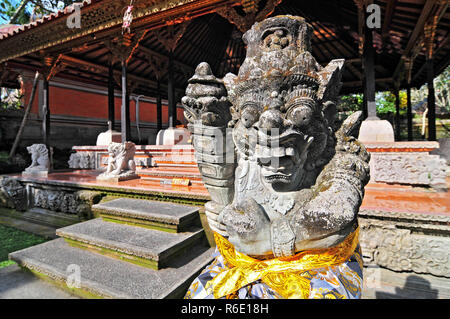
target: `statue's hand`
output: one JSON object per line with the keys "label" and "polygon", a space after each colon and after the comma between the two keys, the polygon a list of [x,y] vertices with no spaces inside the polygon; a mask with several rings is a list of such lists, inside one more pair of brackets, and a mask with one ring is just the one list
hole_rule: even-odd
{"label": "statue's hand", "polygon": [[229,240],[239,252],[252,255],[260,255],[269,254],[271,251],[270,228],[270,220],[262,207],[252,198],[247,198],[242,201],[234,205],[233,204],[229,205],[223,210],[219,216],[219,221],[226,226],[226,230],[229,236]]}

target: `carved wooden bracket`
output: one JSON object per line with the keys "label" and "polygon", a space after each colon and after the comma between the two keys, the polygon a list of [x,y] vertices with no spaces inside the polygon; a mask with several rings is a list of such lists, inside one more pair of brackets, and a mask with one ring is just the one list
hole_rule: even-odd
{"label": "carved wooden bracket", "polygon": [[62,56],[63,58],[63,54],[55,55],[49,55],[44,52],[40,52],[39,54],[41,60],[43,64],[42,73],[43,77],[48,81],[49,81],[60,72],[66,68],[67,64],[63,61]]}
{"label": "carved wooden bracket", "polygon": [[258,10],[258,5],[260,1],[261,0],[243,0],[242,3],[243,10],[248,14],[252,13],[256,13]]}
{"label": "carved wooden bracket", "polygon": [[140,42],[143,39],[147,32],[147,30],[143,30],[132,34],[127,33],[118,36],[112,39],[107,39],[109,40],[104,41],[105,46],[110,50],[113,55],[113,63],[116,61],[125,61],[126,64],[128,64]]}
{"label": "carved wooden bracket", "polygon": [[152,71],[155,75],[157,80],[160,81],[163,75],[167,70],[168,68],[168,59],[154,54],[148,50],[141,48],[140,52],[144,55]]}
{"label": "carved wooden bracket", "polygon": [[438,16],[435,16],[431,19],[425,24],[424,29],[424,45],[426,49],[426,54],[428,59],[431,59],[433,56],[434,43],[436,30],[437,26],[437,22]]}
{"label": "carved wooden bracket", "polygon": [[[255,22],[259,22],[263,20],[269,16],[282,1],[283,0],[268,0],[264,8],[258,12],[258,5],[259,1],[244,1],[243,4],[243,9],[246,14],[245,16],[240,15],[233,7],[226,7],[216,10],[216,13],[220,15],[234,25],[243,33],[247,32]],[[244,3],[246,3],[247,7],[244,6]]]}
{"label": "carved wooden bracket", "polygon": [[191,21],[192,20],[188,20],[188,21],[174,25],[173,24],[169,25],[165,28],[162,28],[154,31],[154,33],[161,44],[163,44],[167,51],[172,52],[174,51],[179,41],[182,37]]}

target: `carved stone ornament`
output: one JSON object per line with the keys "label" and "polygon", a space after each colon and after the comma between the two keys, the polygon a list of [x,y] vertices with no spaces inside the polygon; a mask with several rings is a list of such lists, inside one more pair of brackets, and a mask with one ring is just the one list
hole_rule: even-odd
{"label": "carved stone ornament", "polygon": [[26,168],[22,175],[27,176],[47,176],[49,170],[50,164],[49,156],[48,154],[48,150],[45,144],[34,144],[26,148],[31,155],[32,164],[27,168]]}
{"label": "carved stone ornament", "polygon": [[311,53],[312,28],[302,17],[278,16],[255,24],[243,37],[247,50],[247,56],[237,75],[228,74],[222,79],[215,78],[208,63],[200,63],[189,83],[182,101],[193,138],[193,144],[201,174],[212,199],[205,207],[210,229],[227,238],[239,252],[264,259],[268,256],[282,257],[292,255],[301,250],[332,247],[343,241],[356,226],[358,212],[369,177],[369,155],[362,144],[355,138],[362,120],[361,112],[353,113],[339,128],[335,127],[336,99],[340,89],[344,60],[332,60],[325,68],[318,64]]}
{"label": "carved stone ornament", "polygon": [[[399,213],[390,213],[397,216],[389,216],[390,220],[383,215],[377,219],[360,219],[362,231],[360,240],[366,264],[375,264],[396,271],[410,271],[421,274],[430,274],[434,276],[445,277],[450,278],[450,269],[449,265],[450,257],[450,252],[448,248],[450,244],[450,240],[448,236],[449,229],[448,222],[448,216],[440,216],[445,219],[444,225],[437,225],[431,224],[433,216],[425,215],[426,220],[420,222],[416,220],[413,224],[408,224],[404,222],[396,222],[394,226],[391,218],[399,218]],[[420,232],[416,231],[418,227]]]}
{"label": "carved stone ornament", "polygon": [[131,142],[119,143],[113,142],[109,144],[108,149],[109,156],[108,159],[108,164],[105,172],[101,174],[97,177],[97,180],[120,181],[138,178],[138,176],[136,173],[136,165],[134,161],[134,157],[136,150],[135,144]]}
{"label": "carved stone ornament", "polygon": [[46,209],[55,212],[60,212],[68,214],[76,214],[82,220],[89,219],[93,217],[91,209],[91,206],[101,198],[101,193],[90,191],[81,191],[73,192],[54,189],[47,189],[33,188],[31,195],[32,201],[31,206],[34,207]]}
{"label": "carved stone ornament", "polygon": [[69,168],[76,169],[95,169],[95,153],[93,152],[79,152],[71,154],[68,162],[69,166]]}
{"label": "carved stone ornament", "polygon": [[400,154],[381,153],[377,154],[373,154],[371,160],[372,171],[373,173],[372,179],[377,182],[410,184],[415,185],[428,185],[436,187],[440,186],[445,189],[446,183],[446,165],[445,160],[438,155],[432,155],[424,153]]}
{"label": "carved stone ornament", "polygon": [[6,176],[0,176],[0,206],[14,209],[20,211],[25,211],[27,208],[27,195],[25,187],[17,180]]}

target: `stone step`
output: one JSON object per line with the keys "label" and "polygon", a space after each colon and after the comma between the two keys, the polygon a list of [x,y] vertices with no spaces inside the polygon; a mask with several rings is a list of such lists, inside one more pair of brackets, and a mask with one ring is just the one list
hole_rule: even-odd
{"label": "stone step", "polygon": [[197,167],[191,168],[184,167],[180,169],[181,168],[175,167],[156,167],[148,169],[143,169],[136,172],[141,177],[141,181],[145,183],[145,182],[149,181],[154,182],[159,182],[166,185],[168,184],[173,185],[185,185],[182,183],[186,183],[188,185],[198,185],[203,186],[203,182],[202,177]]}
{"label": "stone step", "polygon": [[[45,243],[9,254],[10,259],[16,261],[20,266],[25,267],[39,277],[55,284],[59,287],[79,296],[90,298],[118,298],[147,299],[182,298],[191,282],[212,260],[213,248],[197,246],[185,251],[166,268],[158,271],[138,266],[81,249],[75,248],[66,243],[62,237]],[[75,279],[78,267],[81,279],[78,287],[69,287],[66,283],[76,283],[76,281],[67,279]]]}
{"label": "stone step", "polygon": [[70,245],[136,264],[140,266],[146,267],[157,270],[162,268],[169,264],[170,260],[178,256],[181,251],[189,247],[202,244],[202,239],[205,239],[204,230],[199,227],[191,232],[179,233],[172,233],[107,222],[99,218],[56,230],[56,234],[64,238]]}
{"label": "stone step", "polygon": [[20,218],[23,220],[38,224],[45,226],[57,228],[71,225],[80,222],[80,218],[75,214],[69,214],[60,212],[56,212],[41,208],[33,207],[27,211],[20,214]]}
{"label": "stone step", "polygon": [[198,212],[199,208],[195,207],[164,202],[153,201],[127,198],[119,198],[107,202],[103,202],[92,206],[92,210],[106,221],[114,222],[170,232],[181,232],[186,231],[190,226],[200,225],[200,221]]}

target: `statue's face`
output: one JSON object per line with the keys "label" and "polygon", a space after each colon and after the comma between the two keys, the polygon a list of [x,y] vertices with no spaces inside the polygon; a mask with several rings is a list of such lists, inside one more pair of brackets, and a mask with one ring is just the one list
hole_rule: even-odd
{"label": "statue's face", "polygon": [[264,97],[254,98],[256,94],[248,94],[248,100],[244,97],[240,99],[238,107],[240,115],[233,132],[234,139],[237,149],[241,156],[255,162],[260,167],[263,182],[279,191],[292,191],[298,189],[305,175],[305,165],[308,155],[308,150],[314,139],[308,132],[308,128],[313,119],[317,101],[310,98],[288,98],[296,88],[279,93],[276,89],[271,92],[258,93]]}

